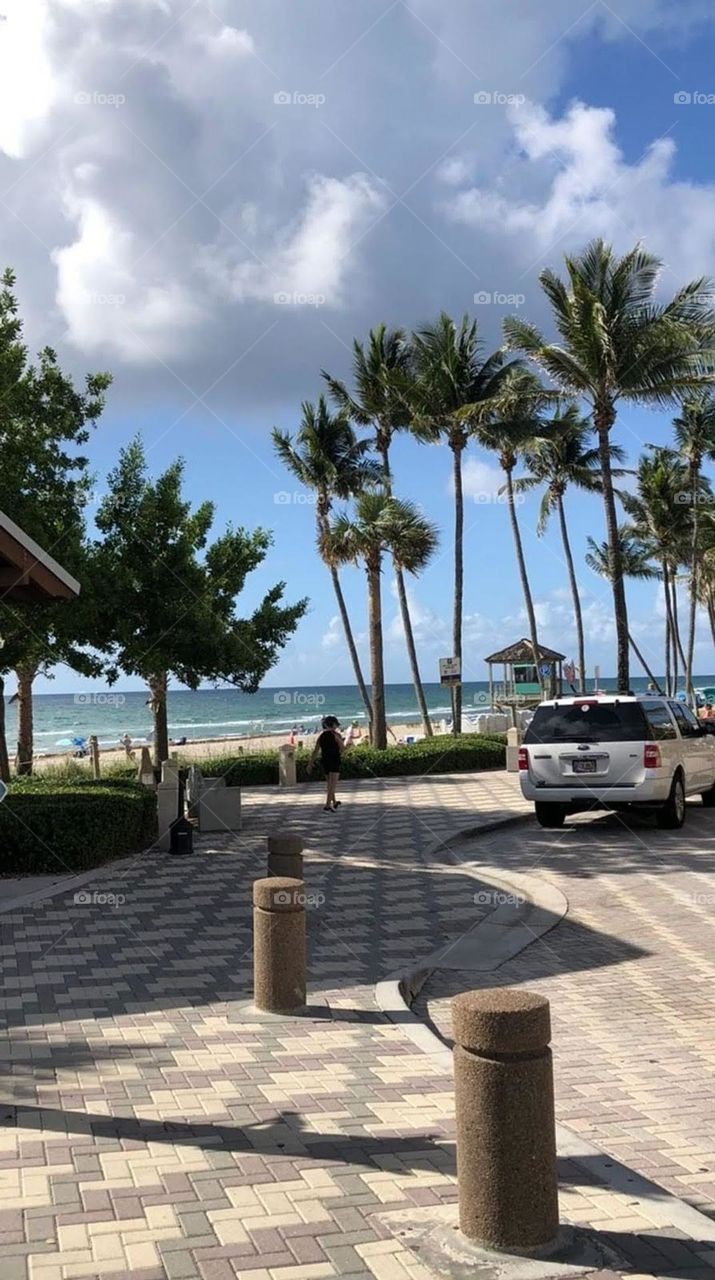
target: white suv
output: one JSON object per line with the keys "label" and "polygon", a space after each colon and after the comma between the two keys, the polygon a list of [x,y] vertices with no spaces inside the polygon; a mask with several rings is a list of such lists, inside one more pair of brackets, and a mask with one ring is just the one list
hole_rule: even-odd
{"label": "white suv", "polygon": [[583,695],[546,701],[539,705],[526,731],[518,759],[523,797],[534,802],[537,821],[544,827],[561,827],[567,814],[593,808],[647,807],[655,810],[659,827],[681,828],[685,819],[686,796],[700,794],[706,807],[715,805],[715,734],[700,723],[684,703],[658,696],[606,695]]}

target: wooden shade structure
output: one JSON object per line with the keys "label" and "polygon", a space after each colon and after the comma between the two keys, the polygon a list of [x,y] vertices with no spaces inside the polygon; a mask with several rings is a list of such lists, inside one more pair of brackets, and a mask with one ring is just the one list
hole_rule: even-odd
{"label": "wooden shade structure", "polygon": [[80,584],[47,552],[6,515],[0,511],[0,599],[10,603],[49,603],[76,598],[80,592]]}
{"label": "wooden shade structure", "polygon": [[[494,665],[504,665],[504,681],[503,692],[497,697],[506,702],[524,698],[538,701],[542,694],[542,687],[546,688],[551,696],[559,696],[562,691],[562,664],[566,656],[543,645],[537,646],[537,659],[535,663],[533,646],[529,639],[522,638],[511,645],[486,657],[485,662],[489,665],[490,699],[493,706],[495,699],[495,685],[493,671]],[[544,669],[540,679],[539,668]]]}

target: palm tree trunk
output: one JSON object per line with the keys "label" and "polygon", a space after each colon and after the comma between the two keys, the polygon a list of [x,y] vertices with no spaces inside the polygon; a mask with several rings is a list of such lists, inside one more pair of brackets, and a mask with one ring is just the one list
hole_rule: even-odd
{"label": "palm tree trunk", "polygon": [[[661,563],[664,590],[666,614],[666,680],[668,696],[673,696],[677,689],[677,652],[675,651],[674,634],[669,576],[669,567],[665,559]],[[674,657],[674,661],[671,667],[671,661]]]}
{"label": "palm tree trunk", "polygon": [[512,468],[505,468],[508,508],[515,546],[517,561],[529,626],[530,636],[534,659],[538,677],[543,690],[543,684],[539,670],[539,646],[536,619],[523,548],[515,506],[512,473]]}
{"label": "palm tree trunk", "polygon": [[33,752],[34,742],[32,686],[37,670],[34,666],[21,665],[17,670],[17,702],[18,706],[16,771],[18,775],[31,775],[33,770]]}
{"label": "palm tree trunk", "polygon": [[151,708],[154,726],[154,765],[159,768],[169,757],[168,723],[167,712],[167,699],[168,677],[166,672],[156,674],[149,678],[148,683],[151,694]]}
{"label": "palm tree trunk", "polygon": [[696,709],[696,701],[693,684],[693,668],[697,612],[698,578],[699,507],[699,476],[700,466],[698,458],[693,458],[690,465],[691,485],[692,522],[691,535],[689,620],[688,627],[688,640],[686,666],[686,690],[688,699],[692,707]]}
{"label": "palm tree trunk", "polygon": [[579,672],[579,691],[583,693],[586,689],[586,677],[585,648],[582,610],[578,586],[568,532],[562,495],[558,493],[557,498],[557,503],[562,540],[571,590],[576,624]]}
{"label": "palm tree trunk", "polygon": [[371,697],[373,713],[371,736],[371,745],[378,749],[385,749],[387,745],[384,678],[380,556],[374,555],[367,559],[368,597],[368,612],[370,643],[371,675]]}
{"label": "palm tree trunk", "polygon": [[396,580],[398,597],[406,644],[416,696],[425,736],[432,737],[433,732],[420,673],[413,630],[405,586],[403,572],[401,566],[395,565]]}
{"label": "palm tree trunk", "polygon": [[6,783],[10,783],[10,767],[6,733],[6,722],[5,699],[4,688],[5,690],[5,677],[0,675],[0,780]]}
{"label": "palm tree trunk", "polygon": [[708,598],[707,610],[710,623],[713,642],[715,645],[715,596],[711,595]]}
{"label": "palm tree trunk", "polygon": [[611,582],[614,604],[614,614],[617,642],[617,683],[619,691],[626,692],[630,686],[629,663],[629,630],[621,551],[618,534],[618,523],[611,468],[610,447],[610,431],[616,416],[611,404],[596,410],[594,414],[594,423],[597,429],[602,489],[605,512],[608,546],[609,578]]}
{"label": "palm tree trunk", "polygon": [[[395,562],[395,570],[398,598],[409,661],[416,698],[425,736],[432,737],[433,731],[427,707],[419,666],[408,600],[404,582],[404,576],[401,566]],[[376,442],[382,461],[384,484],[387,495],[392,497],[392,478],[389,457],[389,435],[378,428]]]}
{"label": "palm tree trunk", "polygon": [[679,622],[677,595],[677,567],[673,566],[671,572],[671,588],[673,620],[675,643],[677,644],[677,648],[684,671],[687,665],[681,637]]}
{"label": "palm tree trunk", "polygon": [[333,564],[329,567],[340,616],[356,681],[367,715],[368,725],[371,725],[373,713],[370,698],[363,675],[350,621],[339,578],[338,570]]}
{"label": "palm tree trunk", "polygon": [[453,471],[455,502],[454,569],[453,630],[453,656],[458,659],[460,675],[460,683],[452,686],[453,734],[457,737],[461,732],[462,710],[462,626],[463,604],[463,528],[464,522],[462,464],[463,443],[456,441],[451,444],[453,456]]}
{"label": "palm tree trunk", "polygon": [[330,500],[328,494],[324,491],[319,491],[316,509],[317,540],[319,553],[329,569],[343,629],[356,681],[366,712],[368,725],[372,723],[372,706],[364,678],[340,581],[337,567],[328,560],[326,549]]}
{"label": "palm tree trunk", "polygon": [[648,665],[641,651],[630,633],[629,636],[629,641],[634,653],[639,661],[650,680],[655,686],[658,692],[662,694],[660,683],[657,679]]}

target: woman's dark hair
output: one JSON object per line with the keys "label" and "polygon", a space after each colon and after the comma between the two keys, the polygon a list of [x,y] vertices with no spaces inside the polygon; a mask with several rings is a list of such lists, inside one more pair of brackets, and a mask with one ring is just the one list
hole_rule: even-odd
{"label": "woman's dark hair", "polygon": [[338,719],[335,716],[329,715],[323,718],[322,723],[322,728],[326,730],[340,727]]}

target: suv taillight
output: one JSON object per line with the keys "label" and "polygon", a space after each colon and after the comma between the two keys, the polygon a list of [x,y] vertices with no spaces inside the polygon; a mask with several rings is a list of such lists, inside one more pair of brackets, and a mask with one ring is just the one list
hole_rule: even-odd
{"label": "suv taillight", "polygon": [[660,767],[662,762],[660,748],[656,743],[646,743],[644,746],[644,754],[643,763],[645,768],[656,768]]}
{"label": "suv taillight", "polygon": [[528,750],[524,747],[520,747],[518,755],[518,770],[528,770]]}

